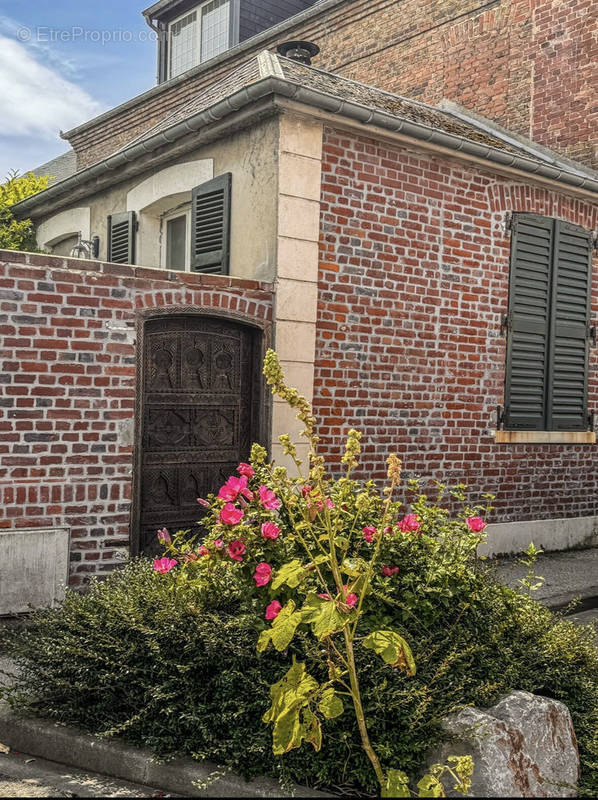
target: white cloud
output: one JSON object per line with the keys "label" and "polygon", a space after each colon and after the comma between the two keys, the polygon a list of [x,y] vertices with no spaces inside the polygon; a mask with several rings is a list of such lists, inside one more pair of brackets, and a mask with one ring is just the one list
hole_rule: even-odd
{"label": "white cloud", "polygon": [[34,136],[40,139],[55,140],[57,131],[72,128],[100,113],[104,108],[86,92],[74,83],[62,76],[54,66],[42,64],[35,57],[37,51],[30,51],[22,44],[0,34],[0,107],[2,119],[0,135],[11,136]]}

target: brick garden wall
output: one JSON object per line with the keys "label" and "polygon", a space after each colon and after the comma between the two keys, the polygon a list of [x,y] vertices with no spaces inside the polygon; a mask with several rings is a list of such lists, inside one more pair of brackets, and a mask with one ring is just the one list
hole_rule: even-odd
{"label": "brick garden wall", "polygon": [[457,3],[452,0],[347,0],[319,13],[316,7],[308,20],[220,62],[138,98],[134,104],[77,131],[69,140],[77,152],[80,169],[114,152],[264,48],[274,49],[278,43],[291,39],[306,39],[316,42],[323,50],[313,65],[385,89],[436,104],[444,98],[456,101],[538,142],[598,167],[598,104],[594,101],[598,78],[598,16],[593,0],[463,0]]}
{"label": "brick garden wall", "polygon": [[[504,230],[505,211],[527,211],[559,217],[595,230],[598,223],[598,210],[587,203],[430,156],[329,130],[324,139],[320,256],[320,280],[316,354],[315,405],[324,451],[338,465],[346,432],[352,426],[364,431],[361,475],[383,478],[388,451],[398,451],[409,473],[436,479],[467,482],[475,492],[491,491],[497,494],[497,521],[597,515],[598,467],[595,445],[498,445],[488,431],[495,428],[495,408],[503,402],[505,341],[500,334],[501,319],[507,308],[510,240]],[[591,349],[590,409],[598,408],[598,351]],[[598,270],[594,270],[594,320],[598,315]]]}
{"label": "brick garden wall", "polygon": [[72,584],[81,584],[92,574],[108,572],[125,557],[129,542],[129,520],[133,464],[132,429],[135,407],[135,325],[136,311],[171,305],[228,311],[251,320],[268,323],[272,317],[272,290],[268,284],[216,276],[202,276],[46,256],[0,251],[0,528],[71,526]]}

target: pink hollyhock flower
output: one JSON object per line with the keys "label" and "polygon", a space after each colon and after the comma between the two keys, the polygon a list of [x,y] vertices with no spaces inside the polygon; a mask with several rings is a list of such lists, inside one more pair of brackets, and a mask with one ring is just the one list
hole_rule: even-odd
{"label": "pink hollyhock flower", "polygon": [[218,540],[214,540],[213,545],[218,549],[223,549],[225,545],[224,541],[221,539],[216,539]]}
{"label": "pink hollyhock flower", "polygon": [[[198,554],[194,553],[189,553],[184,556],[184,562],[187,563],[194,562],[198,560]],[[210,553],[205,553],[208,554]]]}
{"label": "pink hollyhock flower", "polygon": [[235,525],[241,522],[244,517],[244,512],[233,505],[229,503],[220,511],[220,519],[222,523],[229,525]]}
{"label": "pink hollyhock flower", "polygon": [[311,494],[312,490],[313,492],[313,487],[308,485],[307,485],[302,488],[302,495],[304,498]]}
{"label": "pink hollyhock flower", "polygon": [[158,559],[154,560],[154,566],[153,564],[154,571],[160,572],[162,574],[166,574],[170,572],[173,568],[177,566],[178,562],[175,560],[164,557],[166,558]]}
{"label": "pink hollyhock flower", "polygon": [[206,508],[208,508],[210,507],[210,503],[206,500],[201,498],[197,498],[197,503]]}
{"label": "pink hollyhock flower", "polygon": [[416,514],[407,514],[404,518],[398,525],[399,529],[404,533],[410,532],[414,532],[418,531],[421,526],[421,522]]}
{"label": "pink hollyhock flower", "polygon": [[272,568],[267,562],[262,562],[257,565],[255,572],[254,577],[257,587],[263,587],[267,585],[270,581],[272,576]]}
{"label": "pink hollyhock flower", "polygon": [[228,479],[225,485],[221,487],[218,496],[221,499],[231,502],[233,502],[241,495],[249,500],[253,500],[253,495],[248,488],[248,478],[244,475],[239,478],[232,476]]}
{"label": "pink hollyhock flower", "polygon": [[265,616],[266,620],[275,620],[283,608],[280,602],[274,599],[268,606],[266,610]]}
{"label": "pink hollyhock flower", "polygon": [[480,517],[471,517],[466,519],[466,523],[470,529],[474,532],[479,532],[483,531],[486,527],[486,522]]}
{"label": "pink hollyhock flower", "polygon": [[392,534],[393,531],[392,526],[386,526],[383,531],[385,535],[389,535]]}
{"label": "pink hollyhock flower", "polygon": [[326,501],[325,501],[328,508],[332,510],[333,509],[335,508],[333,501],[329,498],[326,498]]}
{"label": "pink hollyhock flower", "polygon": [[358,600],[358,596],[353,593],[351,593],[346,596],[345,601],[346,605],[353,607],[357,604]]}
{"label": "pink hollyhock flower", "polygon": [[170,544],[172,540],[169,532],[167,528],[163,528],[157,532],[157,536],[159,541],[163,544]]}
{"label": "pink hollyhock flower", "polygon": [[210,555],[210,552],[207,546],[203,545],[199,548],[198,552],[200,556],[205,557]]}
{"label": "pink hollyhock flower", "polygon": [[277,539],[281,532],[280,528],[275,524],[271,522],[267,522],[262,525],[261,531],[263,538],[273,540]]}
{"label": "pink hollyhock flower", "polygon": [[272,491],[265,486],[260,486],[258,490],[261,504],[265,509],[270,510],[275,510],[279,509],[281,505],[281,501],[277,499],[273,491]]}
{"label": "pink hollyhock flower", "polygon": [[245,463],[241,463],[237,469],[240,475],[247,477],[248,479],[256,475],[253,469],[250,464]]}
{"label": "pink hollyhock flower", "polygon": [[377,532],[376,527],[372,526],[367,526],[362,529],[365,541],[372,544],[374,536]]}
{"label": "pink hollyhock flower", "polygon": [[397,567],[388,566],[384,566],[381,571],[382,575],[385,577],[392,577],[400,572],[399,568]]}
{"label": "pink hollyhock flower", "polygon": [[320,598],[327,601],[330,601],[331,599],[330,595],[326,593],[316,595]]}
{"label": "pink hollyhock flower", "polygon": [[234,540],[228,547],[228,553],[231,558],[232,559],[238,562],[241,562],[246,551],[246,546],[242,540]]}

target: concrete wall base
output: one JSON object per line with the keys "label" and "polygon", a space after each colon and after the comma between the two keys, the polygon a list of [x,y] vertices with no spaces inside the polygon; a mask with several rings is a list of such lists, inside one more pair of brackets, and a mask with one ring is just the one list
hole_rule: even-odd
{"label": "concrete wall base", "polygon": [[525,551],[531,542],[546,552],[553,552],[574,549],[590,548],[598,545],[598,516],[575,518],[539,520],[495,524],[488,526],[488,542],[479,548],[479,555],[490,556],[509,555]]}

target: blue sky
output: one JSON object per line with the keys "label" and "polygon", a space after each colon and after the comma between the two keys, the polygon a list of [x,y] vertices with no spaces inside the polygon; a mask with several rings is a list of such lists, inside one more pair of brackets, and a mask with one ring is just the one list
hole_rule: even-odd
{"label": "blue sky", "polygon": [[140,11],[151,2],[112,0],[28,0],[0,0],[0,168],[0,182],[10,169],[26,170],[37,166],[66,150],[69,144],[59,138],[59,130],[67,130],[149,88],[155,84],[156,45]]}

